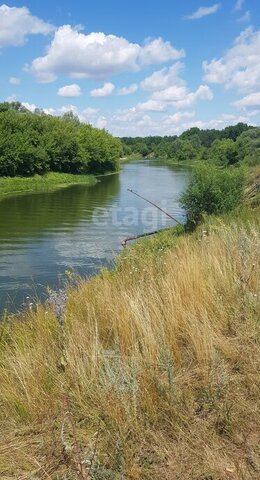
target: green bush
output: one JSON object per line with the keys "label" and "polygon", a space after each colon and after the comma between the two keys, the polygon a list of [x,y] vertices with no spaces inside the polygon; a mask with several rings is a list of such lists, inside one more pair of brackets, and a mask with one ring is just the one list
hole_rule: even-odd
{"label": "green bush", "polygon": [[227,212],[235,208],[241,202],[245,183],[245,169],[232,167],[221,169],[208,163],[200,163],[194,168],[190,183],[186,191],[181,197],[181,204],[186,209],[188,217],[187,225],[191,227],[196,225],[202,218],[204,214],[218,214]]}

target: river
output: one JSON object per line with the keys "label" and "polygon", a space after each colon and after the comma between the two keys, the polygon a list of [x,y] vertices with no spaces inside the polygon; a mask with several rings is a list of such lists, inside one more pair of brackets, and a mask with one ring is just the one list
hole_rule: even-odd
{"label": "river", "polygon": [[123,164],[122,170],[117,174],[101,177],[99,183],[91,187],[77,185],[47,193],[30,193],[2,199],[0,205],[0,313],[6,309],[14,311],[29,303],[46,297],[47,286],[57,289],[62,287],[67,271],[75,272],[83,276],[89,276],[97,273],[102,266],[110,264],[121,249],[121,242],[125,237],[153,230],[175,224],[168,217],[127,191],[129,187],[156,203],[176,217],[179,221],[183,221],[184,215],[178,200],[185,187],[188,176],[188,171],[173,168],[154,161],[141,160]]}

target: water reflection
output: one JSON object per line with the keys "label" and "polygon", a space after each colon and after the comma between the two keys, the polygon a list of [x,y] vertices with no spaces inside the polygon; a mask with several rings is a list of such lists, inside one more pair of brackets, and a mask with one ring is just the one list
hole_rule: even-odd
{"label": "water reflection", "polygon": [[165,226],[172,223],[167,218],[127,192],[127,188],[132,188],[159,203],[180,219],[182,212],[178,203],[178,199],[185,186],[188,172],[170,169],[163,165],[140,161],[126,164],[120,174],[102,177],[100,182],[93,187],[75,186],[49,193],[29,194],[0,200],[0,311],[7,307],[12,310],[23,303],[26,296],[43,296],[47,286],[56,287],[64,276],[65,270],[71,269],[82,275],[90,275],[98,271],[101,266],[109,262],[120,249],[121,241],[126,236]]}

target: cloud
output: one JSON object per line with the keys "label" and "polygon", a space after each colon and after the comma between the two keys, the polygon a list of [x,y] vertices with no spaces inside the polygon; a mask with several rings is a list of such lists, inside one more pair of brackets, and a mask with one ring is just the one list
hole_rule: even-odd
{"label": "cloud", "polygon": [[34,60],[31,67],[32,72],[37,76],[40,81],[52,81],[56,79],[59,74],[67,75],[74,78],[103,78],[107,76],[126,71],[134,71],[138,68],[136,62],[140,48],[139,44],[130,43],[126,39],[112,35],[106,35],[103,33],[91,33],[87,35],[78,31],[72,29],[70,25],[61,26],[56,32],[52,42],[47,51],[47,54]]}
{"label": "cloud", "polygon": [[184,63],[178,62],[168,68],[166,66],[162,69],[154,72],[149,76],[144,79],[140,84],[141,88],[148,91],[158,90],[162,90],[173,84],[178,85],[185,83],[178,75],[184,70]]}
{"label": "cloud", "polygon": [[138,103],[134,108],[133,106],[133,111],[150,111],[159,112],[165,110],[166,106],[166,105],[159,101],[153,100],[154,99],[150,99],[147,101]]}
{"label": "cloud", "polygon": [[157,91],[152,94],[152,99],[158,101],[163,102],[172,106],[178,109],[187,108],[192,106],[199,100],[206,100],[208,101],[213,99],[213,93],[210,88],[206,85],[200,85],[195,92],[189,92],[186,86],[178,86],[174,85],[165,89],[161,91]]}
{"label": "cloud", "polygon": [[185,80],[184,80],[179,76],[184,67],[183,63],[178,62],[170,67],[153,72],[150,76],[145,78],[140,84],[141,88],[148,91],[151,91],[151,96],[147,101],[139,103],[134,108],[138,111],[164,111],[168,105],[169,106],[178,109],[191,108],[198,100],[206,100],[208,101],[213,99],[213,93],[208,85],[201,85],[193,92],[189,90]]}
{"label": "cloud", "polygon": [[90,107],[85,108],[82,112],[82,114],[83,114],[90,117],[94,116],[98,113],[99,109]]}
{"label": "cloud", "polygon": [[156,91],[152,94],[152,99],[163,102],[171,103],[179,100],[184,99],[187,94],[187,90],[186,86],[182,85],[184,86],[173,85],[166,88],[162,90]]}
{"label": "cloud", "polygon": [[73,84],[69,85],[59,88],[58,93],[59,96],[66,97],[77,97],[81,96],[81,88],[76,84]]}
{"label": "cloud", "polygon": [[19,85],[21,82],[22,81],[18,78],[16,77],[12,77],[12,75],[9,79],[9,83],[12,85]]}
{"label": "cloud", "polygon": [[[43,108],[42,110],[47,114],[57,116],[61,116],[68,112],[72,112],[79,117],[82,122],[89,123],[98,128],[105,128],[115,135],[120,136],[177,135],[192,127],[221,129],[228,125],[233,125],[239,122],[253,124],[250,118],[260,113],[259,109],[250,111],[245,115],[223,114],[219,117],[203,121],[196,119],[196,115],[194,110],[181,110],[171,114],[155,111],[150,115],[144,110],[135,107],[128,109],[118,110],[111,116],[98,115],[98,110],[91,107],[80,109],[74,105],[65,105],[59,108]],[[25,102],[21,103],[29,110],[33,112],[37,109],[36,105]]]}
{"label": "cloud", "polygon": [[14,7],[10,7],[4,4],[0,6],[0,48],[10,46],[20,46],[24,44],[28,35],[37,34],[47,35],[54,30],[54,26],[45,22],[37,17],[31,15],[30,11],[25,7],[20,8]]}
{"label": "cloud", "polygon": [[249,27],[243,31],[235,41],[232,47],[228,50],[224,56],[218,59],[213,59],[211,62],[203,61],[203,69],[205,73],[204,80],[211,83],[222,84],[228,89],[233,88],[241,92],[246,91],[250,92],[259,89],[260,79],[260,31],[254,31],[252,27]]}
{"label": "cloud", "polygon": [[198,120],[194,111],[178,111],[173,114],[155,114],[160,116],[160,122],[156,117],[156,119],[144,112],[128,109],[130,110],[125,110],[119,111],[109,119],[107,127],[114,135],[121,136],[137,136],[160,135],[178,135],[189,128],[196,127],[203,129],[211,128],[222,129],[229,125],[234,125],[240,122],[252,124],[249,114],[245,115],[223,114],[216,118],[210,118],[205,121]]}
{"label": "cloud", "polygon": [[241,10],[243,6],[245,0],[237,0],[234,6],[233,11],[235,11],[236,12]]}
{"label": "cloud", "polygon": [[94,89],[90,92],[92,97],[103,97],[108,96],[112,94],[115,88],[114,84],[107,82],[100,88]]}
{"label": "cloud", "polygon": [[117,95],[122,96],[123,96],[135,93],[138,89],[138,85],[137,84],[133,84],[127,87],[123,87],[118,90]]}
{"label": "cloud", "polygon": [[40,82],[52,82],[60,75],[66,75],[72,78],[89,78],[100,79],[107,78],[113,75],[125,72],[135,72],[143,65],[162,63],[172,59],[179,58],[184,55],[184,51],[175,49],[169,42],[165,42],[160,38],[152,40],[148,40],[143,47],[136,43],[131,43],[127,39],[113,35],[107,35],[101,32],[85,34],[73,28],[69,25],[65,25],[56,30],[54,37],[48,48],[45,56],[39,57],[32,62],[31,69],[32,73],[37,77]]}
{"label": "cloud", "polygon": [[34,104],[31,104],[27,102],[22,102],[22,105],[28,110],[33,113],[34,113],[37,108],[38,107]]}
{"label": "cloud", "polygon": [[59,108],[43,108],[44,113],[55,116],[62,116],[66,113],[71,112],[79,118],[81,122],[94,124],[93,123],[95,122],[96,116],[99,110],[91,107],[87,107],[82,110],[80,110],[74,105],[66,105]]}
{"label": "cloud", "polygon": [[195,116],[195,111],[189,111],[185,112],[176,112],[175,114],[171,115],[168,116],[164,118],[164,125],[175,125],[180,123],[183,119],[187,119],[192,118]]}
{"label": "cloud", "polygon": [[186,16],[185,19],[192,20],[199,19],[205,16],[211,15],[216,13],[221,7],[221,5],[222,4],[219,3],[215,4],[210,7],[199,7],[195,12],[190,15]]}
{"label": "cloud", "polygon": [[107,120],[105,116],[101,116],[99,117],[98,117],[96,121],[95,121],[93,125],[97,128],[102,129],[104,129],[107,125]]}
{"label": "cloud", "polygon": [[141,49],[139,55],[139,60],[141,64],[146,65],[158,64],[167,62],[170,60],[175,60],[185,56],[185,52],[183,49],[179,50],[173,48],[169,41],[165,41],[160,37],[153,40],[148,39],[145,44]]}
{"label": "cloud", "polygon": [[251,14],[249,10],[247,10],[244,15],[243,15],[236,20],[239,22],[249,22],[251,19]]}
{"label": "cloud", "polygon": [[234,106],[239,109],[245,110],[248,108],[256,108],[260,107],[260,92],[255,92],[257,93],[252,93],[233,103]]}
{"label": "cloud", "polygon": [[5,101],[11,103],[17,101],[17,98],[15,94],[12,94],[6,98]]}

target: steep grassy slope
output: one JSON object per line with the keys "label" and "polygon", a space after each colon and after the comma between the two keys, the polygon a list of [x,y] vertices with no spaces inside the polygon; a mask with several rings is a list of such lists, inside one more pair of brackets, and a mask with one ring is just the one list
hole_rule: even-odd
{"label": "steep grassy slope", "polygon": [[5,324],[0,331],[0,476],[2,480],[17,479],[132,479],[191,479],[206,480],[259,478],[260,459],[259,389],[260,383],[258,276],[259,240],[259,215],[255,212],[240,211],[232,220],[227,217],[210,219],[192,235],[178,235],[171,230],[124,251],[114,272],[105,272],[88,282],[82,281],[71,292],[63,310],[63,298],[56,303],[56,315],[49,307],[39,306],[36,311],[27,313],[22,320],[11,325]]}

